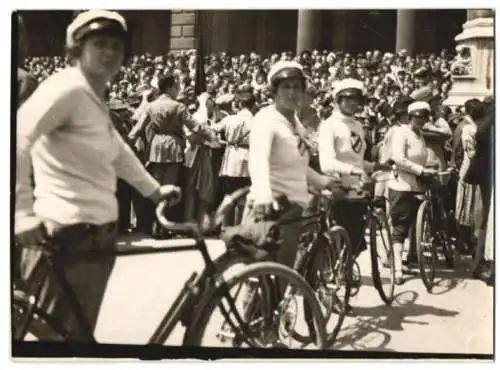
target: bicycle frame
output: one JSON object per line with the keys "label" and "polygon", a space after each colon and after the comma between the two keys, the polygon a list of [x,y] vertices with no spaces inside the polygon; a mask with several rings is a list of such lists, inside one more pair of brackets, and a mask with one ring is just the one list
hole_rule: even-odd
{"label": "bicycle frame", "polygon": [[441,189],[441,184],[436,183],[436,180],[433,179],[432,182],[426,185],[426,189],[422,198],[421,199],[429,203],[430,207],[431,228],[432,234],[442,231],[442,226],[446,215],[439,211],[439,209],[443,209],[443,200],[440,195],[438,189]]}
{"label": "bicycle frame", "polygon": [[[63,251],[55,246],[46,245],[33,248],[42,249],[43,253],[42,257],[48,265],[48,273],[52,273],[61,287],[62,299],[66,299],[76,317],[77,322],[88,341],[92,343],[96,343],[93,333],[73,290],[70,283],[66,279],[63,268],[64,260],[71,263],[78,263],[106,256],[111,256],[115,257],[191,251],[199,251],[202,255],[205,265],[205,273],[199,274],[193,273],[190,277],[149,340],[148,344],[164,343],[180,319],[186,304],[190,298],[200,293],[201,277],[217,280],[217,269],[208,252],[204,239],[196,238],[194,246],[181,246],[154,248],[140,248],[132,247],[109,250],[88,249],[83,251]],[[39,292],[37,292],[31,315],[26,321],[20,331],[21,339],[25,336],[34,314],[44,317],[50,317],[52,322],[57,322],[57,332],[67,339],[66,333],[60,332],[63,325],[42,310],[36,307]],[[232,299],[228,299],[230,307],[240,325],[244,324],[235,307]],[[225,297],[230,298],[228,288],[226,284],[224,292]],[[225,285],[225,281],[217,281],[221,286]],[[228,313],[223,310],[223,316],[229,317]],[[232,325],[232,321],[228,320]],[[52,324],[50,326],[55,329]]]}

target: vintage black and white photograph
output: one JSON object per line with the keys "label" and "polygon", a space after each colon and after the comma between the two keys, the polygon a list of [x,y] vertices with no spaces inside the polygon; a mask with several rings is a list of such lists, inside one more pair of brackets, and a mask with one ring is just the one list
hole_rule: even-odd
{"label": "vintage black and white photograph", "polygon": [[141,9],[141,3],[130,3],[131,9],[17,10],[12,11],[11,149],[10,352],[12,362],[23,358],[166,359],[305,358],[312,359],[494,359],[494,223],[495,9],[335,8],[334,1],[328,9],[296,9]]}

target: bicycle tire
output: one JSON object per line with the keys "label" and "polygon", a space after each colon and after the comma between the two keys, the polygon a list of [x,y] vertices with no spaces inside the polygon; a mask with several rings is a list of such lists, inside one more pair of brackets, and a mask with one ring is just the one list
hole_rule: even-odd
{"label": "bicycle tire", "polygon": [[[348,266],[352,268],[352,251],[347,231],[339,225],[335,225],[328,231],[319,235],[312,241],[313,247],[307,256],[300,273],[304,276],[306,280],[313,289],[319,301],[324,309],[324,313],[327,323],[327,327],[334,311],[334,302],[329,295],[329,290],[328,285],[332,285],[332,280],[335,276],[325,278],[325,274],[317,268],[321,265],[329,264],[332,269],[335,267],[335,256],[339,255],[338,251],[332,249],[331,240],[340,239],[345,239],[347,257],[346,258]],[[326,334],[327,338],[327,344],[330,348],[335,341],[345,318],[352,287],[351,283],[351,279],[348,278],[345,287],[345,296],[343,298],[343,305],[335,325],[332,332]],[[305,342],[311,338],[301,336],[297,333],[294,333],[294,337],[299,341]],[[351,275],[350,269],[347,269],[349,278]],[[326,256],[322,253],[326,251]]]}
{"label": "bicycle tire", "polygon": [[200,307],[193,318],[192,323],[186,330],[183,343],[184,345],[200,347],[209,320],[213,313],[219,306],[226,295],[226,288],[231,289],[239,283],[246,281],[250,277],[257,277],[261,275],[273,275],[284,278],[296,288],[301,291],[304,300],[308,302],[314,322],[315,338],[317,349],[324,349],[326,345],[325,325],[319,302],[317,300],[314,292],[305,279],[292,269],[286,266],[273,262],[256,262],[246,267],[241,271],[228,279],[224,284],[220,285],[209,294],[206,295],[200,303]]}
{"label": "bicycle tire", "polygon": [[441,234],[442,238],[443,238],[442,243],[442,249],[446,267],[449,269],[454,269],[454,254],[452,248],[451,250],[451,245],[449,229],[449,220],[446,213],[443,202],[441,200],[439,203],[440,207],[440,211],[443,218],[444,225],[442,229],[448,232]]}
{"label": "bicycle tire", "polygon": [[[390,306],[394,297],[395,283],[395,267],[394,252],[391,232],[387,218],[382,212],[376,212],[370,219],[370,252],[372,272],[372,279],[375,287],[378,292],[380,297],[385,304]],[[377,247],[377,235],[378,225],[388,237],[388,245],[384,245],[384,249],[385,258],[383,262],[384,265],[389,264],[388,268],[390,272],[388,290],[384,290],[383,279],[380,274],[379,263],[379,251]]]}
{"label": "bicycle tire", "polygon": [[[428,292],[432,291],[436,274],[437,254],[436,249],[432,243],[432,226],[429,218],[430,204],[428,201],[424,201],[420,205],[417,212],[415,232],[415,239],[416,243],[418,264],[419,264],[420,276]],[[428,277],[425,270],[425,265],[427,257],[424,254],[430,252],[430,273]],[[424,240],[423,235],[426,223],[429,229],[430,239],[429,241]]]}
{"label": "bicycle tire", "polygon": [[[228,250],[218,257],[213,261],[215,268],[218,273],[224,273],[237,264],[243,264],[247,265],[258,261],[244,253],[240,253],[234,250]],[[198,295],[190,298],[182,313],[180,318],[182,325],[186,327],[190,325],[193,316],[193,312],[198,306],[204,295],[209,294],[213,288],[207,284],[201,286],[202,290]],[[204,269],[200,277],[200,282],[209,282],[210,277],[208,269]]]}
{"label": "bicycle tire", "polygon": [[343,255],[344,257],[344,276],[335,276],[339,281],[344,284],[344,294],[342,298],[342,309],[337,313],[338,317],[337,322],[332,332],[327,334],[327,344],[330,348],[334,343],[342,327],[342,325],[349,309],[349,301],[351,297],[352,283],[352,271],[354,260],[353,262],[352,247],[348,233],[345,228],[339,225],[333,225],[324,235],[329,241],[331,247],[333,243],[336,247],[335,251],[336,257]]}

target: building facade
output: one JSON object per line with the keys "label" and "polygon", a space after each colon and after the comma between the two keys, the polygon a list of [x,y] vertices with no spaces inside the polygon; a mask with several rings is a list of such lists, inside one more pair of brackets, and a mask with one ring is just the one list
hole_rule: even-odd
{"label": "building facade", "polygon": [[[375,49],[392,52],[405,48],[411,53],[427,52],[437,52],[441,49],[453,50],[455,46],[454,37],[462,31],[462,25],[467,19],[466,9],[426,10],[406,10],[204,10],[200,11],[188,10],[121,11],[129,23],[133,35],[132,42],[132,51],[136,54],[147,52],[156,55],[179,50],[195,48],[198,31],[201,36],[204,50],[208,53],[224,51],[232,55],[255,51],[261,54],[268,54],[287,50],[297,51],[317,49],[342,50],[353,53]],[[29,34],[28,49],[30,55],[61,55],[64,51],[65,30],[74,15],[75,11],[21,11]]]}

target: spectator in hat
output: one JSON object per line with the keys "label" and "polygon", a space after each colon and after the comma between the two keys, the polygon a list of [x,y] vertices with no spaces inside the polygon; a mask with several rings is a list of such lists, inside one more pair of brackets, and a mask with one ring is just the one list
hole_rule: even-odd
{"label": "spectator in hat", "polygon": [[491,280],[493,271],[493,260],[491,251],[485,255],[485,248],[486,228],[491,206],[493,179],[494,168],[493,161],[494,155],[493,151],[494,143],[494,103],[490,96],[483,101],[483,113],[477,121],[477,128],[475,136],[475,152],[468,169],[466,179],[469,184],[474,184],[478,186],[480,191],[482,208],[481,223],[479,226],[479,231],[475,259],[475,270],[474,276],[486,281]]}
{"label": "spectator in hat", "polygon": [[[118,202],[118,231],[122,233],[130,231],[131,226],[131,217],[132,199],[135,197],[140,196],[137,191],[126,182],[118,178],[116,195]],[[109,107],[111,120],[115,128],[122,138],[127,142],[127,136],[131,128],[131,113],[126,105],[122,101],[115,98],[110,100]],[[134,147],[130,147],[134,150]]]}
{"label": "spectator in hat", "polygon": [[[256,100],[253,92],[253,88],[249,85],[243,85],[238,90],[236,94],[236,99],[239,103],[241,110],[235,115],[228,116],[218,123],[211,126],[211,129],[217,132],[223,132],[226,139],[226,146],[221,165],[219,175],[220,176],[223,195],[228,195],[239,189],[250,185],[250,177],[248,171],[248,158],[249,136],[254,114],[256,113]],[[242,205],[237,205],[234,209],[230,211],[224,221],[224,226],[237,225],[241,222],[243,209]]]}
{"label": "spectator in hat", "polygon": [[[184,157],[185,140],[183,130],[184,126],[194,131],[198,129],[197,125],[188,112],[185,105],[175,100],[179,92],[179,84],[177,79],[174,75],[170,74],[160,78],[158,83],[160,95],[157,99],[149,104],[145,112],[129,134],[129,139],[133,142],[137,139],[141,132],[147,130],[147,139],[148,153],[146,166],[154,178],[162,185],[180,185],[181,173]],[[154,220],[154,211],[152,208],[150,217],[152,229],[147,231],[154,236],[161,236],[161,230]],[[176,220],[179,212],[171,207],[169,218]]]}
{"label": "spectator in hat", "polygon": [[431,118],[424,126],[422,131],[426,142],[428,153],[427,159],[428,161],[427,165],[437,165],[438,170],[442,171],[447,168],[447,164],[445,152],[445,144],[448,139],[450,139],[452,133],[449,125],[447,119],[451,113],[451,109],[446,106],[440,105],[434,109],[437,111],[435,120]]}
{"label": "spectator in hat", "polygon": [[378,97],[372,95],[367,98],[367,104],[365,107],[365,113],[370,117],[376,117],[377,115],[377,106],[379,102],[380,101]]}
{"label": "spectator in hat", "polygon": [[483,104],[477,99],[469,99],[465,104],[465,108],[466,114],[463,119],[461,127],[460,145],[463,152],[463,159],[459,170],[459,174],[456,203],[455,216],[457,222],[461,240],[465,243],[464,247],[472,251],[472,240],[474,221],[474,213],[476,205],[476,200],[477,186],[465,181],[465,177],[469,169],[470,163],[476,152],[476,143],[475,136],[477,129],[477,122],[483,117]]}
{"label": "spectator in hat", "polygon": [[214,204],[217,195],[215,166],[213,160],[212,148],[220,148],[220,141],[209,127],[213,124],[213,116],[216,105],[214,100],[211,95],[205,92],[198,97],[198,110],[193,114],[193,118],[198,125],[197,130],[186,130],[187,143],[185,153],[185,158],[184,165],[187,170],[187,178],[185,186],[185,195],[184,214],[187,221],[203,222],[205,214]]}

